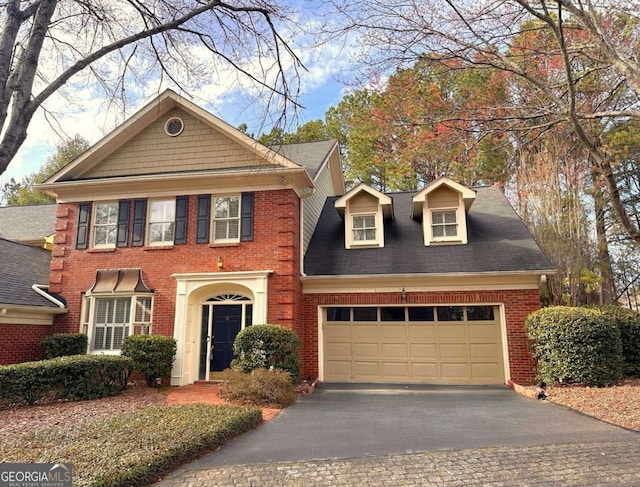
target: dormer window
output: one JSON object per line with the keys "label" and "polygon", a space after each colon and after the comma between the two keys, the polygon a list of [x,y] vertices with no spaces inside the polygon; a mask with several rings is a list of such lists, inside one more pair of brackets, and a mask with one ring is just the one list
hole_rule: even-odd
{"label": "dormer window", "polygon": [[376,241],[376,214],[368,214],[366,215],[353,215],[353,245],[375,243]]}
{"label": "dormer window", "polygon": [[335,207],[342,217],[345,225],[345,248],[349,249],[356,248],[384,247],[384,221],[393,218],[393,211],[392,198],[362,183],[335,201]]}
{"label": "dormer window", "polygon": [[467,244],[467,236],[466,214],[475,199],[474,191],[445,177],[440,177],[431,183],[413,197],[413,218],[422,222],[425,246],[444,244]]}
{"label": "dormer window", "polygon": [[431,211],[431,224],[432,236],[434,240],[439,240],[454,239],[458,237],[457,211],[454,208],[453,210],[441,211]]}

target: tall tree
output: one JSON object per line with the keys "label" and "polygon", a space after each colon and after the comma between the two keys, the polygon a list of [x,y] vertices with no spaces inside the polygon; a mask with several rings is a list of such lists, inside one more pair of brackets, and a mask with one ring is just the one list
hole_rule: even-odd
{"label": "tall tree", "polygon": [[[235,5],[220,1],[184,0],[177,1],[163,0],[111,0],[107,2],[95,0],[10,0],[0,4],[0,172],[1,175],[26,139],[28,126],[37,110],[46,107],[45,102],[68,83],[76,80],[84,85],[93,84],[114,99],[126,97],[128,86],[153,82],[154,86],[164,79],[187,90],[216,79],[230,68],[262,92],[264,100],[281,102],[283,111],[294,101],[297,89],[295,81],[300,62],[281,33],[293,17],[285,6],[264,0],[249,0]],[[87,77],[78,78],[80,72]]]}
{"label": "tall tree", "polygon": [[328,133],[327,128],[321,119],[310,121],[298,127],[295,132],[287,133],[279,126],[274,126],[270,132],[262,134],[258,140],[262,145],[271,146],[282,144],[289,144],[309,142],[324,140],[331,138]]}
{"label": "tall tree", "polygon": [[90,145],[88,141],[78,134],[67,141],[58,144],[55,153],[48,157],[43,166],[37,171],[26,176],[25,175],[19,183],[12,179],[3,186],[0,196],[0,201],[4,201],[9,206],[15,206],[32,205],[52,203],[56,201],[52,197],[36,189],[34,185],[44,181],[68,164],[84,152],[89,149]]}
{"label": "tall tree", "polygon": [[[605,183],[607,200],[619,224],[636,245],[640,245],[640,229],[630,216],[621,198],[620,184],[610,158],[599,140],[604,128],[614,120],[640,119],[637,102],[640,91],[640,59],[635,54],[640,46],[640,5],[607,0],[583,2],[574,0],[491,0],[484,2],[461,2],[453,0],[348,0],[326,2],[334,6],[331,17],[343,23],[330,34],[358,31],[363,37],[362,65],[374,71],[376,76],[388,72],[390,67],[410,64],[432,52],[477,68],[498,69],[526,87],[527,96],[512,96],[510,105],[502,107],[500,113],[478,111],[469,117],[474,120],[500,122],[504,131],[536,133],[560,125],[567,125],[583,147]],[[598,85],[599,94],[591,99],[600,103],[583,103],[582,90],[594,77],[607,82]],[[528,37],[535,38],[542,29],[548,32],[541,43],[521,42]],[[552,70],[553,76],[539,76],[543,67]]]}
{"label": "tall tree", "polygon": [[[460,69],[446,60],[426,57],[409,68],[396,70],[380,90],[362,90],[345,97],[337,107],[327,112],[327,124],[330,130],[341,130],[344,134],[340,137],[346,144],[345,164],[348,174],[352,179],[366,182],[382,190],[412,190],[429,182],[443,174],[469,185],[507,181],[508,175],[508,144],[505,136],[464,119],[467,111],[500,104],[506,92],[504,78],[499,72],[479,71],[470,66],[466,69]],[[453,113],[461,114],[457,120],[441,120]]]}

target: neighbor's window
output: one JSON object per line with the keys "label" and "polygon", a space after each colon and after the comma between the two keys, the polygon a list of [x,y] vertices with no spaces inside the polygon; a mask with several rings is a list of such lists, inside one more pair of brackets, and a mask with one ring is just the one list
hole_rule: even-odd
{"label": "neighbor's window", "polygon": [[95,212],[93,222],[93,245],[97,247],[111,247],[116,245],[118,212],[119,206],[118,202],[111,202],[109,203],[95,203]]}
{"label": "neighbor's window", "polygon": [[353,215],[353,241],[355,244],[360,243],[376,241],[376,218],[374,213],[370,215]]}
{"label": "neighbor's window", "polygon": [[93,298],[93,319],[89,337],[92,351],[116,351],[120,349],[124,338],[132,334],[151,334],[151,314],[152,298],[148,296],[131,296],[129,297],[121,297],[105,298],[99,297]]}
{"label": "neighbor's window", "polygon": [[435,239],[456,237],[458,235],[457,214],[455,210],[449,210],[445,211],[433,211],[431,224],[432,228],[432,237]]}
{"label": "neighbor's window", "polygon": [[175,199],[167,200],[154,200],[150,201],[149,219],[149,244],[160,244],[173,243],[174,239],[175,223],[175,209],[176,211]]}
{"label": "neighbor's window", "polygon": [[213,240],[216,242],[235,241],[239,241],[240,219],[240,196],[233,196],[231,197],[218,197],[214,198],[213,224],[213,232],[214,236]]}

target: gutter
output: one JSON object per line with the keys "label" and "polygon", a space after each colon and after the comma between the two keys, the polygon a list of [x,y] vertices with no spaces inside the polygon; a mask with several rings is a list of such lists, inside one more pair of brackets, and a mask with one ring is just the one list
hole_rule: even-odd
{"label": "gutter", "polygon": [[32,287],[33,290],[40,295],[60,308],[66,310],[66,306],[64,303],[50,295],[48,292],[43,290],[43,288],[48,290],[49,286],[47,285],[42,285],[34,284]]}

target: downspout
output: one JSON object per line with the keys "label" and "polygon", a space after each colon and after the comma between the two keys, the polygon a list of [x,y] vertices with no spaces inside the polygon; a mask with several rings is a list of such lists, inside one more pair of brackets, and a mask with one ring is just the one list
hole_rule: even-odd
{"label": "downspout", "polygon": [[46,299],[55,304],[62,309],[66,309],[66,305],[64,303],[50,295],[50,294],[43,290],[43,288],[47,289],[50,287],[47,285],[43,285],[33,284],[32,289],[37,293]]}

